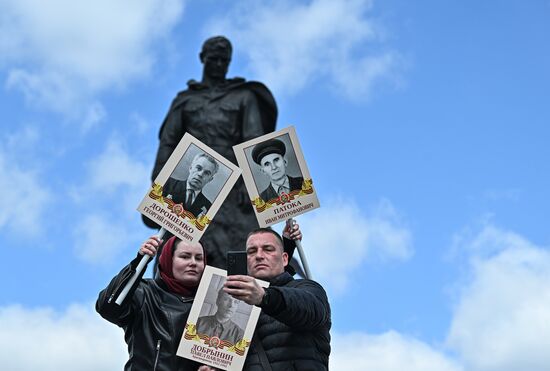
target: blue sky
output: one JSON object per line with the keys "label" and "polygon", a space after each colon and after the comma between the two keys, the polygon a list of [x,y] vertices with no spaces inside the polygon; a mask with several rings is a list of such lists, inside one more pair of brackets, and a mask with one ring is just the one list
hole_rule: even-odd
{"label": "blue sky", "polygon": [[279,107],[278,129],[294,124],[321,201],[321,208],[298,218],[305,235],[303,243],[314,277],[327,288],[333,311],[331,370],[511,370],[547,370],[550,363],[550,201],[547,193],[550,188],[550,1],[446,1],[361,0],[269,1],[97,0],[93,2],[6,0],[0,6],[0,167],[1,177],[0,240],[7,280],[0,297],[0,364],[11,370],[82,370],[120,370],[126,357],[122,331],[96,316],[93,307],[97,294],[115,273],[134,256],[140,242],[152,233],[142,225],[136,207],[146,191],[158,142],[157,132],[172,99],[190,78],[200,79],[199,48],[206,37],[223,33],[233,41],[234,55],[228,75],[263,81],[272,89]]}

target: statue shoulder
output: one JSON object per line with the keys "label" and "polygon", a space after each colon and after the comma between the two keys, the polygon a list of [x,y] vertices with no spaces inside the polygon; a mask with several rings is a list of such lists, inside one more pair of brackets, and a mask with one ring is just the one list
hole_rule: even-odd
{"label": "statue shoulder", "polygon": [[228,80],[228,86],[232,89],[244,89],[251,90],[255,93],[266,94],[272,95],[270,91],[265,84],[261,83],[262,82],[252,80],[248,81],[244,78],[240,77],[236,77]]}
{"label": "statue shoulder", "polygon": [[274,97],[270,90],[263,83],[256,81],[247,81],[243,78],[237,77],[238,78],[229,79],[229,87],[228,91],[249,91],[256,96],[260,110],[262,124],[264,133],[274,132],[278,113],[277,105]]}
{"label": "statue shoulder", "polygon": [[273,95],[266,85],[260,82],[256,81],[249,81],[244,83],[243,84],[243,88],[248,90],[252,92],[258,99],[259,104],[261,108],[262,118],[265,133],[273,132],[275,129],[278,112],[277,105],[275,99]]}
{"label": "statue shoulder", "polygon": [[176,96],[173,100],[170,109],[171,111],[182,105],[184,103],[198,90],[200,90],[200,86],[199,88],[200,83],[195,80],[189,80],[187,84],[188,84],[188,88],[184,90],[178,92]]}

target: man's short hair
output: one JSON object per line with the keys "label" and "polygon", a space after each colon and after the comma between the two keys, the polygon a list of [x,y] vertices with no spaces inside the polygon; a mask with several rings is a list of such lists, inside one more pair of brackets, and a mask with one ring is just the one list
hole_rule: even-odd
{"label": "man's short hair", "polygon": [[216,51],[220,51],[228,53],[230,59],[231,58],[232,52],[232,46],[230,42],[226,37],[222,36],[216,36],[209,38],[203,43],[201,53],[201,57],[210,52]]}
{"label": "man's short hair", "polygon": [[223,285],[218,289],[216,299],[216,303],[220,298],[221,296],[225,294],[225,295],[229,295],[223,291],[224,286]]}
{"label": "man's short hair", "polygon": [[284,156],[286,152],[286,147],[284,143],[280,140],[276,139],[271,139],[260,143],[255,146],[252,152],[252,157],[254,161],[259,165],[261,165],[261,161],[263,157],[269,154],[276,153],[282,156]]}
{"label": "man's short hair", "polygon": [[279,243],[282,251],[284,252],[284,243],[282,237],[275,231],[270,227],[261,227],[253,230],[248,234],[246,240],[248,241],[249,238],[253,235],[259,234],[262,233],[269,233],[275,236]]}
{"label": "man's short hair", "polygon": [[203,152],[196,155],[195,155],[191,163],[191,167],[193,163],[200,158],[203,157],[213,164],[214,166],[214,170],[212,176],[218,172],[219,166],[218,162],[211,156],[208,154]]}

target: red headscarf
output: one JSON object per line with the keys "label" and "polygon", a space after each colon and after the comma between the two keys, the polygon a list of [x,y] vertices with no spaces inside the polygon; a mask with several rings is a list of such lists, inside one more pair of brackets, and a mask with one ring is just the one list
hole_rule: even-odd
{"label": "red headscarf", "polygon": [[[167,285],[172,292],[188,297],[195,295],[198,285],[190,286],[183,284],[174,278],[172,265],[173,257],[173,251],[176,247],[175,245],[176,237],[172,236],[163,247],[159,260],[159,265],[160,275],[162,279]],[[206,266],[206,255],[203,247],[203,255],[204,263]]]}

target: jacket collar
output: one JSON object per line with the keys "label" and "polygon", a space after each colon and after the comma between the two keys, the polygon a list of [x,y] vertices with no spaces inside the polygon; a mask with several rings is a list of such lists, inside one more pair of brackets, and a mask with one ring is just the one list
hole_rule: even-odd
{"label": "jacket collar", "polygon": [[289,273],[285,271],[279,275],[274,277],[270,280],[268,281],[270,282],[272,286],[283,286],[294,279]]}
{"label": "jacket collar", "polygon": [[[243,84],[246,80],[243,78],[239,77],[235,77],[235,78],[226,79],[226,80],[223,84],[219,85],[220,88],[225,89],[230,89]],[[204,90],[209,89],[211,88],[203,84],[199,81],[192,79],[187,82],[187,84],[189,89],[192,90]]]}

